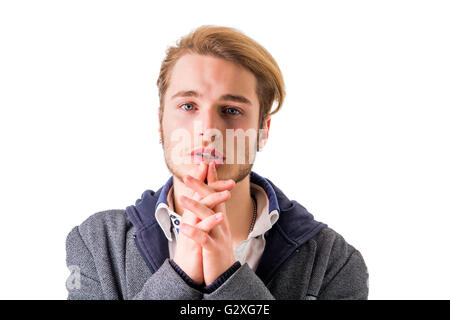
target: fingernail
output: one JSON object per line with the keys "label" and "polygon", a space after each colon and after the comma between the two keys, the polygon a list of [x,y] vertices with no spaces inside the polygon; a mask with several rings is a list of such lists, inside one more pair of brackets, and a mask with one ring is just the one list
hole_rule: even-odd
{"label": "fingernail", "polygon": [[221,220],[223,217],[223,213],[217,213],[216,216],[216,220]]}

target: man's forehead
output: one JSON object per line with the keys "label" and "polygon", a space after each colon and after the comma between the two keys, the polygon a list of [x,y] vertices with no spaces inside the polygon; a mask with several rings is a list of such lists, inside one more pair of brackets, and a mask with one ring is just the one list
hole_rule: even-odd
{"label": "man's forehead", "polygon": [[212,95],[223,100],[230,100],[250,105],[252,100],[257,99],[256,94],[256,78],[251,72],[240,66],[232,62],[219,58],[207,56],[193,55],[181,57],[172,71],[166,97],[170,100],[180,97],[190,97],[203,98],[208,95]]}

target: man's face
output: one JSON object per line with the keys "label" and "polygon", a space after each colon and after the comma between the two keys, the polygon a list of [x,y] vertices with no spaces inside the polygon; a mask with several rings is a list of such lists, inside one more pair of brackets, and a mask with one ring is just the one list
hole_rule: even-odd
{"label": "man's face", "polygon": [[[256,150],[259,114],[259,104],[256,92],[256,78],[251,72],[236,64],[216,57],[194,54],[188,54],[181,57],[173,68],[169,85],[164,98],[164,109],[160,128],[166,163],[171,173],[181,181],[186,174],[191,174],[202,160],[208,162],[214,161],[218,164],[217,169],[218,179],[233,179],[237,183],[243,179],[250,173],[253,163]],[[215,149],[216,153],[211,154],[210,150],[200,148],[208,148]]]}

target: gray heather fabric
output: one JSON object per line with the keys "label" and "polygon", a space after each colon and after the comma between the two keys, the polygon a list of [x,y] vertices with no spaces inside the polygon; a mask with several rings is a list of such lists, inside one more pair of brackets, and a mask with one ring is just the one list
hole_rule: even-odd
{"label": "gray heather fabric", "polygon": [[[80,271],[72,274],[66,283],[69,299],[158,299],[193,300],[208,299],[231,300],[252,299],[259,300],[282,299],[308,300],[313,299],[368,299],[368,275],[366,265],[359,251],[346,242],[344,238],[329,227],[325,228],[299,248],[277,271],[275,275],[266,286],[248,265],[244,264],[220,287],[212,293],[204,294],[189,286],[184,281],[166,260],[156,273],[152,274],[136,246],[133,237],[136,230],[128,219],[124,210],[109,210],[96,213],[90,217],[79,226],[72,229],[66,238],[66,262],[69,269]],[[74,276],[80,281],[74,282]]]}

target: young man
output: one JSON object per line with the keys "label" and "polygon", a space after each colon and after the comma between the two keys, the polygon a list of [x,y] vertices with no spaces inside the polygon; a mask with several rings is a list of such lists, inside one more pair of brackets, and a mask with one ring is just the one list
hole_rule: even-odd
{"label": "young man", "polygon": [[[180,40],[175,47],[169,48],[158,78],[160,133],[166,164],[173,176],[157,191],[148,190],[132,205],[123,210],[112,210],[96,213],[70,232],[66,240],[67,265],[73,273],[68,280],[69,299],[368,299],[368,272],[360,252],[345,241],[343,237],[323,223],[314,220],[313,216],[295,200],[290,200],[274,183],[251,170],[255,155],[266,143],[272,115],[281,108],[285,93],[281,72],[273,57],[260,45],[235,29],[213,26],[202,26]],[[278,102],[277,109],[271,111],[274,101]]]}

